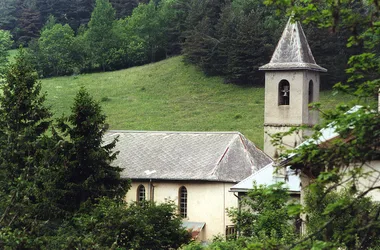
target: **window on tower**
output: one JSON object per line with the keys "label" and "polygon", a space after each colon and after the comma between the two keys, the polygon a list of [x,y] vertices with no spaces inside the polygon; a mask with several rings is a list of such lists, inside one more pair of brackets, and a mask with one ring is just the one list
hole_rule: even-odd
{"label": "window on tower", "polygon": [[278,105],[289,105],[290,101],[290,85],[288,81],[286,80],[281,80],[279,84],[278,99]]}
{"label": "window on tower", "polygon": [[313,98],[313,82],[311,79],[309,82],[309,86],[308,99],[308,103],[312,103],[314,101]]}

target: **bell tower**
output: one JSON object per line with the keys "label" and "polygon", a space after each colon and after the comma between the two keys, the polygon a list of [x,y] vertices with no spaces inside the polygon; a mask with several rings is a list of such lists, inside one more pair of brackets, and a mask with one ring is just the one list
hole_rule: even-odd
{"label": "bell tower", "polygon": [[[309,109],[308,104],[319,100],[320,72],[326,72],[327,70],[316,64],[300,22],[293,22],[289,19],[275,50],[270,62],[258,69],[265,71],[265,103],[264,126],[264,152],[273,158],[277,158],[280,152],[271,144],[271,134],[288,131],[291,127],[304,125],[313,126],[318,122],[318,113]],[[303,134],[293,134],[283,138],[284,147],[295,147],[301,143]],[[305,133],[304,131],[299,133]]]}

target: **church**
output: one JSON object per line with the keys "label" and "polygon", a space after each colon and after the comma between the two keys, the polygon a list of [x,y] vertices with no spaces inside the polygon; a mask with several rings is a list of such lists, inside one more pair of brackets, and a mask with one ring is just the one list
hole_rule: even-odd
{"label": "church", "polygon": [[[315,126],[318,122],[318,113],[309,108],[309,103],[319,101],[320,73],[328,71],[316,63],[300,23],[289,20],[285,28],[269,63],[259,68],[265,72],[264,150],[259,149],[256,145],[238,132],[184,132],[162,131],[108,131],[104,138],[105,142],[118,138],[115,150],[120,152],[114,163],[123,169],[121,177],[131,179],[132,186],[126,197],[127,202],[138,202],[142,200],[150,200],[158,203],[171,201],[178,206],[178,212],[183,218],[183,225],[192,232],[193,238],[204,241],[210,240],[216,235],[225,236],[234,232],[234,227],[225,209],[238,206],[238,198],[240,194],[248,191],[252,186],[253,179],[267,185],[278,182],[286,182],[292,195],[302,196],[302,186],[307,186],[308,178],[296,175],[290,171],[286,174],[273,174],[275,168],[273,159],[277,159],[281,152],[271,144],[271,134],[288,131],[294,126]],[[299,146],[303,141],[303,137],[308,134],[308,130],[286,136],[283,141],[285,147],[293,148]]]}

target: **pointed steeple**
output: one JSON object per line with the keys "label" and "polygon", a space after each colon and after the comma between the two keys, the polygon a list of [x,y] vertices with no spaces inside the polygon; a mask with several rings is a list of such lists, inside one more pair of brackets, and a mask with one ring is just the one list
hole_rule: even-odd
{"label": "pointed steeple", "polygon": [[259,68],[259,70],[271,71],[272,70],[307,70],[324,72],[328,71],[326,69],[316,64],[316,63],[309,46],[301,25],[298,21],[296,22],[292,22],[290,17],[274,52],[272,56],[270,63],[267,64]]}

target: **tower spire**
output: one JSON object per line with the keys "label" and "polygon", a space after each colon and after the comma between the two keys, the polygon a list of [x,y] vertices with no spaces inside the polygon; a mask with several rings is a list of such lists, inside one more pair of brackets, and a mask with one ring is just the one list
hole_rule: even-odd
{"label": "tower spire", "polygon": [[259,70],[307,70],[323,72],[327,71],[326,69],[316,64],[315,60],[313,56],[305,35],[301,25],[298,21],[294,22],[292,22],[290,17],[280,39],[269,63],[259,68]]}

